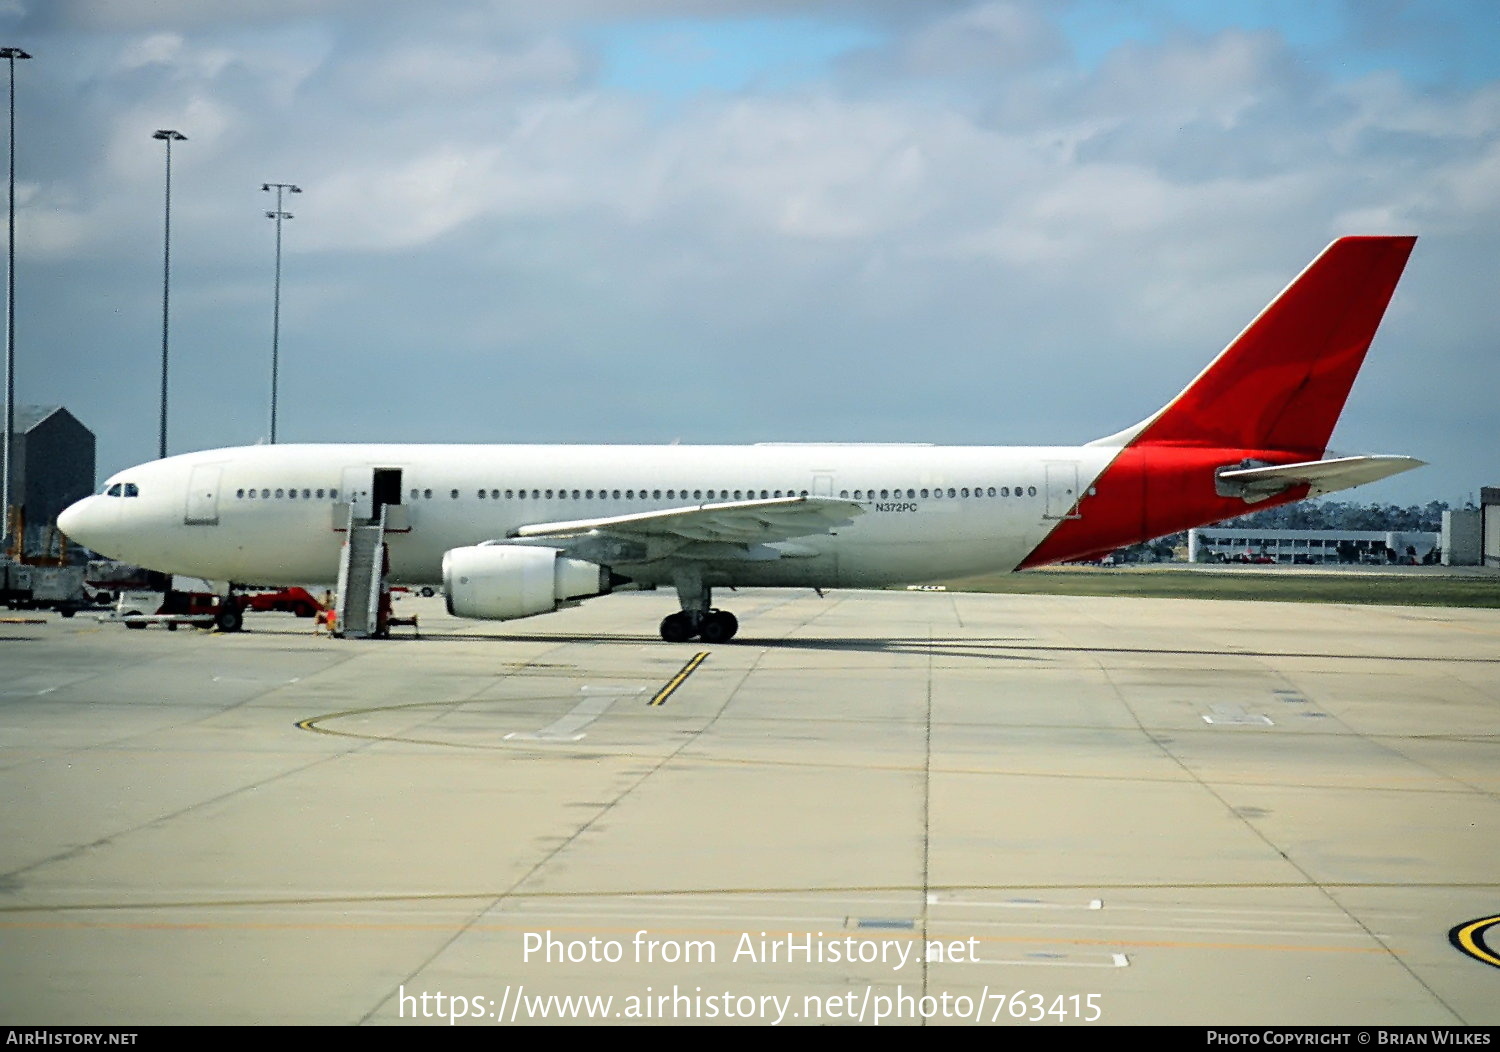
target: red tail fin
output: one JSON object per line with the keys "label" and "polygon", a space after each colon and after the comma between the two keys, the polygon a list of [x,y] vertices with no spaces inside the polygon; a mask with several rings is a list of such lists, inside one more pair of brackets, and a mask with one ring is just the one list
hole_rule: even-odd
{"label": "red tail fin", "polygon": [[1174,401],[1142,425],[1130,445],[1177,446],[1283,450],[1312,458],[1321,456],[1415,242],[1415,236],[1344,237],[1330,244]]}
{"label": "red tail fin", "polygon": [[1076,558],[1241,514],[1251,505],[1269,507],[1378,478],[1419,464],[1410,458],[1349,458],[1323,462],[1327,442],[1415,242],[1413,237],[1347,237],[1334,242],[1171,403],[1139,425],[1089,444],[1117,450],[1074,508],[1021,563],[1022,568]]}

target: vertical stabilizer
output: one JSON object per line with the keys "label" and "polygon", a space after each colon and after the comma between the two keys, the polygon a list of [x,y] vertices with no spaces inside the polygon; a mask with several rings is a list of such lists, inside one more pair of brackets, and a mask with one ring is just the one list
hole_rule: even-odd
{"label": "vertical stabilizer", "polygon": [[1100,444],[1282,450],[1310,458],[1320,458],[1416,240],[1408,236],[1344,237],[1332,243],[1177,397],[1149,420]]}
{"label": "vertical stabilizer", "polygon": [[1019,565],[1026,567],[1078,558],[1242,514],[1249,506],[1268,507],[1360,484],[1420,465],[1407,456],[1323,459],[1331,434],[1416,240],[1413,236],[1344,237],[1332,243],[1170,403],[1140,424],[1089,444],[1114,450],[1112,459],[1086,489],[1076,506]]}

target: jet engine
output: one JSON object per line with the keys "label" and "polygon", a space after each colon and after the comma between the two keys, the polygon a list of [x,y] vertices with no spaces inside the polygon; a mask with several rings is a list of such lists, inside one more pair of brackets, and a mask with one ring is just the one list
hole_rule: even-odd
{"label": "jet engine", "polygon": [[548,613],[586,598],[606,594],[627,581],[599,564],[564,557],[560,550],[548,547],[509,545],[482,545],[451,549],[443,556],[442,575],[448,611],[455,616],[473,619],[507,620]]}

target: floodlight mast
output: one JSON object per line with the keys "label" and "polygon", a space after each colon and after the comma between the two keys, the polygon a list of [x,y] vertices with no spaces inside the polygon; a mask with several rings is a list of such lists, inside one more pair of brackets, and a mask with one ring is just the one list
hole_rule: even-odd
{"label": "floodlight mast", "polygon": [[[3,479],[0,483],[0,532],[0,550],[8,546],[12,525],[12,447],[14,428],[15,392],[15,327],[14,322],[15,272],[15,64],[17,60],[31,59],[31,55],[17,47],[2,47],[0,57],[9,61],[9,171],[8,194],[8,251],[6,317],[5,412],[3,444]],[[24,544],[24,538],[18,538],[20,548]]]}
{"label": "floodlight mast", "polygon": [[266,218],[275,219],[276,227],[275,252],[275,272],[273,298],[273,330],[269,444],[277,444],[278,385],[279,369],[279,316],[281,277],[282,237],[282,221],[294,218],[293,214],[283,211],[283,193],[302,193],[301,187],[287,183],[264,183],[261,188],[263,192],[275,191],[277,198],[275,211],[265,211]]}
{"label": "floodlight mast", "polygon": [[160,402],[159,458],[164,459],[167,455],[168,382],[170,261],[171,203],[171,150],[173,141],[186,141],[186,136],[175,130],[163,129],[153,133],[153,139],[164,141],[166,146],[165,159],[165,186],[162,321],[161,385]]}

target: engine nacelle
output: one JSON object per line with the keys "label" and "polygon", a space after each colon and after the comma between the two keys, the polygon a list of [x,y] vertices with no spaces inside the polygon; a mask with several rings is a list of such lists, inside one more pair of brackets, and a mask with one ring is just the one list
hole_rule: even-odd
{"label": "engine nacelle", "polygon": [[599,564],[564,557],[559,549],[538,546],[480,545],[449,550],[444,554],[442,572],[448,612],[456,616],[473,619],[508,620],[552,612],[567,603],[608,593],[624,581]]}

